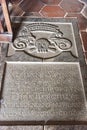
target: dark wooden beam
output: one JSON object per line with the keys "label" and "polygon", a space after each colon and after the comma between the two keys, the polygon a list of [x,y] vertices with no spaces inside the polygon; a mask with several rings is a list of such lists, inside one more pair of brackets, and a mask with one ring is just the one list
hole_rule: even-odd
{"label": "dark wooden beam", "polygon": [[12,38],[13,34],[11,24],[9,13],[7,5],[6,0],[0,0],[0,2],[1,4],[4,17],[7,30],[7,32],[4,31],[1,21],[0,22],[0,42],[4,42],[2,41],[7,42],[11,42],[12,40]]}

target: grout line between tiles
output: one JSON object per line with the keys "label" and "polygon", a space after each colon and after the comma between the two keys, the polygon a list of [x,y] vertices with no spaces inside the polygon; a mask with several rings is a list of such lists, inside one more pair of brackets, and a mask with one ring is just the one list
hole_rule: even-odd
{"label": "grout line between tiles", "polygon": [[62,4],[63,0],[61,0],[59,4],[58,4],[61,8],[61,2]]}
{"label": "grout line between tiles", "polygon": [[[41,14],[43,13],[41,13],[45,6],[46,8],[47,4],[45,4],[41,9],[39,12]],[[42,16],[43,16],[43,15],[42,14]]]}

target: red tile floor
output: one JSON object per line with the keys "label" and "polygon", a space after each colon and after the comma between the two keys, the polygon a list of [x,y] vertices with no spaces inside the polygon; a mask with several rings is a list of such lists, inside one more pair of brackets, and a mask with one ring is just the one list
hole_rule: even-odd
{"label": "red tile floor", "polygon": [[63,18],[70,17],[76,17],[78,20],[78,22],[80,33],[81,38],[82,42],[83,49],[86,60],[86,64],[87,62],[87,0],[11,0],[9,1],[13,4],[12,5],[13,10],[11,15],[19,16],[23,16],[38,17],[65,17]]}

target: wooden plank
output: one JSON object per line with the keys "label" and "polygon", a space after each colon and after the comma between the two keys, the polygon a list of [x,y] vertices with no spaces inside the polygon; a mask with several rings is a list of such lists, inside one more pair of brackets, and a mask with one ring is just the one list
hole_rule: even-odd
{"label": "wooden plank", "polygon": [[6,0],[1,0],[1,4],[4,16],[7,28],[8,32],[11,33],[12,33],[11,23],[10,20],[8,10],[6,2]]}
{"label": "wooden plank", "polygon": [[0,33],[3,33],[4,31],[1,21],[0,22]]}
{"label": "wooden plank", "polygon": [[3,41],[8,43],[9,42],[13,41],[12,40],[12,34],[7,34],[3,33],[5,34],[0,34],[0,43],[4,42]]}

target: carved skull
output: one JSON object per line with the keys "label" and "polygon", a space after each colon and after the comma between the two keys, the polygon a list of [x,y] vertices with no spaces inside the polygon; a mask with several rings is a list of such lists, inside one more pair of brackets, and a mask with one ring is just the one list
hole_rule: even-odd
{"label": "carved skull", "polygon": [[47,39],[41,38],[43,39],[38,39],[36,42],[36,46],[39,53],[41,52],[42,53],[48,52],[49,42]]}

